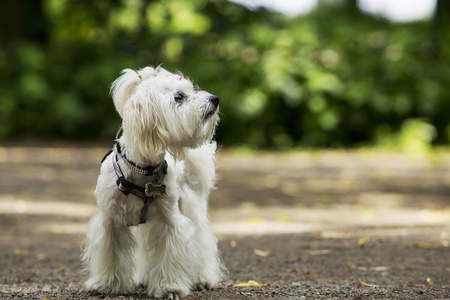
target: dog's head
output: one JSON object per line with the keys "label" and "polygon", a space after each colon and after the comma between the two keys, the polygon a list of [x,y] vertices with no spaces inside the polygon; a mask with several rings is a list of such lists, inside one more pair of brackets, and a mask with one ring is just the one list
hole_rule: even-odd
{"label": "dog's head", "polygon": [[168,151],[176,157],[182,156],[186,148],[195,148],[212,138],[218,121],[219,98],[207,92],[199,90],[187,79],[180,75],[173,74],[160,67],[156,68],[147,67],[136,71],[126,69],[122,71],[122,75],[112,84],[111,92],[115,107],[123,121],[123,133],[128,142],[132,144],[133,149],[142,155],[159,156]]}

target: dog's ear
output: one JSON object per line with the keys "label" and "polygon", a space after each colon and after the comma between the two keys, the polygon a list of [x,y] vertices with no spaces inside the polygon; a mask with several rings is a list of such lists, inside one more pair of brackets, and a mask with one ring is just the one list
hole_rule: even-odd
{"label": "dog's ear", "polygon": [[125,104],[123,110],[123,128],[124,134],[134,146],[136,151],[139,151],[143,156],[158,159],[160,155],[164,154],[168,147],[169,133],[164,129],[168,126],[163,122],[167,121],[163,117],[165,114],[161,105],[165,99],[156,91],[148,87],[136,89],[135,93],[131,96]]}
{"label": "dog's ear", "polygon": [[134,93],[137,87],[141,81],[141,79],[138,74],[134,71],[130,69],[125,69],[121,72],[121,76],[114,81],[111,87],[110,93],[111,93],[115,107],[117,111],[123,120],[123,115],[124,107],[127,101]]}

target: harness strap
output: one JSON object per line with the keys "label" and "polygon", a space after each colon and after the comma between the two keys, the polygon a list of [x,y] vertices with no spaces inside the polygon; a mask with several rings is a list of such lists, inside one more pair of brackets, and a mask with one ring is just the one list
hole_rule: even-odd
{"label": "harness strap", "polygon": [[113,166],[116,174],[118,178],[116,182],[118,188],[121,192],[127,196],[131,193],[132,194],[140,198],[146,198],[145,189],[130,182],[126,180],[119,165],[118,164],[117,160],[117,156],[113,155]]}
{"label": "harness strap", "polygon": [[102,159],[101,162],[102,164],[106,159],[113,151],[113,149],[112,149],[108,151]]}
{"label": "harness strap", "polygon": [[[161,183],[164,175],[152,174],[150,175],[156,175],[154,181],[146,183],[144,187],[139,186],[129,181],[127,181],[118,163],[117,153],[112,154],[112,161],[115,172],[118,177],[116,183],[118,188],[124,195],[128,196],[130,193],[142,199],[144,203],[143,207],[140,214],[140,224],[146,223],[146,213],[147,213],[149,204],[153,202],[156,195],[162,196],[166,195],[166,186]],[[164,162],[162,170],[167,174],[167,162]],[[112,151],[108,152],[111,153]]]}

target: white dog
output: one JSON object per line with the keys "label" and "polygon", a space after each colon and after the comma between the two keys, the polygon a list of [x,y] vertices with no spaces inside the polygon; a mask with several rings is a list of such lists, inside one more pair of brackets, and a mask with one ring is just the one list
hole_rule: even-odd
{"label": "white dog", "polygon": [[223,279],[224,269],[217,248],[217,240],[211,229],[207,214],[207,204],[210,191],[214,186],[215,180],[214,154],[217,146],[212,140],[218,120],[219,98],[204,91],[198,91],[190,81],[179,75],[172,74],[162,68],[147,67],[137,71],[126,69],[112,85],[111,92],[115,107],[123,121],[122,128],[123,132],[114,148],[103,160],[95,194],[100,212],[89,221],[86,244],[81,257],[90,275],[84,287],[103,293],[124,293],[139,283],[147,287],[148,295],[159,298],[176,298],[186,296],[194,286],[210,288]]}

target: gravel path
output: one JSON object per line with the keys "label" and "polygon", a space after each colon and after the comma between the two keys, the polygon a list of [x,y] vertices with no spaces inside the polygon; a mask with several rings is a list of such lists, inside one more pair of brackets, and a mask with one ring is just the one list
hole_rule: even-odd
{"label": "gravel path", "polygon": [[[221,177],[219,188],[211,194],[210,216],[219,239],[219,246],[229,273],[228,278],[212,291],[194,292],[185,299],[228,299],[267,298],[324,299],[450,299],[450,156],[445,154],[431,158],[378,153],[343,153],[332,152],[285,154],[264,153],[251,156],[222,150],[218,160]],[[140,287],[126,295],[114,296],[91,293],[81,288],[86,276],[79,263],[80,248],[88,220],[96,211],[93,192],[101,158],[107,148],[41,147],[0,147],[0,276],[0,299],[150,299]]]}

